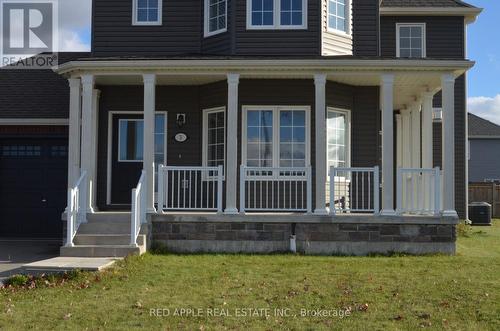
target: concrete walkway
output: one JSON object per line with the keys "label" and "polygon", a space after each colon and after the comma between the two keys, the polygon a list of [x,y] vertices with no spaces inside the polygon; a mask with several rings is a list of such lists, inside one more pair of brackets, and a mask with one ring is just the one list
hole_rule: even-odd
{"label": "concrete walkway", "polygon": [[78,257],[57,257],[53,258],[30,263],[23,266],[24,272],[28,274],[53,273],[64,272],[73,270],[90,271],[100,271],[113,265],[118,259],[111,257],[92,258]]}
{"label": "concrete walkway", "polygon": [[23,271],[22,266],[29,263],[54,257],[58,256],[61,244],[60,240],[54,240],[8,239],[0,239],[0,283],[5,279],[15,274],[19,274]]}

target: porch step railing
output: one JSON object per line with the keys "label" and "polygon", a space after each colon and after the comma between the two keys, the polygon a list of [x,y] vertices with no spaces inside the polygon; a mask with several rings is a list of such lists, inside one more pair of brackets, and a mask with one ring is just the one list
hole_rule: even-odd
{"label": "porch step railing", "polygon": [[67,237],[66,246],[73,246],[73,241],[80,224],[86,222],[86,216],[85,199],[83,199],[84,192],[84,186],[86,183],[86,172],[84,171],[73,187],[69,189],[68,193],[67,216]]}
{"label": "porch step railing", "polygon": [[280,167],[273,168],[249,167],[241,165],[240,170],[240,211],[290,211],[297,212],[301,211],[310,213],[312,210],[312,190],[311,167],[290,168]]}
{"label": "porch step railing", "polygon": [[137,239],[140,232],[141,225],[146,222],[146,187],[145,189],[146,181],[146,173],[143,169],[139,181],[136,187],[132,191],[132,197],[131,220],[131,245],[137,246]]}
{"label": "porch step railing", "polygon": [[224,172],[222,166],[214,167],[181,167],[160,165],[158,171],[158,211],[169,210],[201,210],[222,212],[223,204],[223,190]]}
{"label": "porch step railing", "polygon": [[331,214],[356,212],[363,213],[370,213],[379,214],[379,194],[380,190],[379,177],[379,166],[370,168],[352,168],[330,167],[329,175],[330,179],[329,184],[329,205]]}
{"label": "porch step railing", "polygon": [[408,214],[439,215],[441,208],[441,177],[439,168],[430,169],[410,168],[400,168],[397,172],[397,210],[399,214]]}

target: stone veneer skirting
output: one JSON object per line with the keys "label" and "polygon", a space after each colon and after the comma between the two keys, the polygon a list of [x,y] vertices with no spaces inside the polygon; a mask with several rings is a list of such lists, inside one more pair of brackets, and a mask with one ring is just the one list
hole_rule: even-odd
{"label": "stone veneer skirting", "polygon": [[208,252],[213,253],[269,253],[290,251],[290,238],[295,235],[297,252],[307,254],[330,255],[357,255],[398,253],[419,254],[439,253],[454,254],[456,238],[456,219],[416,217],[394,217],[390,218],[345,216],[341,219],[326,217],[317,218],[312,216],[288,217],[288,221],[270,216],[252,217],[242,222],[242,216],[231,219],[230,215],[215,217],[198,217],[164,216],[154,217],[151,221],[151,238],[154,243],[160,245],[173,252],[186,253]]}

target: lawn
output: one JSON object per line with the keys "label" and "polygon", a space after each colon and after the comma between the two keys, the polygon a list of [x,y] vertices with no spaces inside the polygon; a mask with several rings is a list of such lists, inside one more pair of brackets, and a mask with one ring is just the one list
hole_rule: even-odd
{"label": "lawn", "polygon": [[147,255],[127,259],[111,270],[101,274],[80,274],[62,284],[50,279],[39,283],[36,289],[0,289],[0,330],[50,329],[82,329],[95,330],[114,329],[129,330],[143,328],[154,330],[211,330],[220,329],[255,330],[290,329],[294,330],[341,329],[380,330],[405,329],[500,330],[500,219],[491,227],[475,227],[464,236],[459,236],[457,256],[319,257],[287,255],[254,256],[248,255]]}

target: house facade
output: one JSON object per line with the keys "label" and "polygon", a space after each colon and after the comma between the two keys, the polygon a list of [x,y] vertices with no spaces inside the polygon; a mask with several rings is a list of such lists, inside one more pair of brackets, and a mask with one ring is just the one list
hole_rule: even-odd
{"label": "house facade", "polygon": [[500,151],[500,126],[476,115],[468,113],[468,125],[469,153],[468,158],[469,160],[468,175],[469,182],[495,182],[500,183]]}
{"label": "house facade", "polygon": [[[67,221],[66,245],[61,250],[63,255],[118,255],[141,250],[154,241],[173,251],[253,252],[292,251],[323,254],[362,254],[397,251],[410,253],[455,252],[455,223],[466,216],[466,73],[474,64],[466,58],[466,29],[481,10],[460,1],[352,0],[93,0],[91,55],[61,64],[55,71],[69,82],[68,202],[64,217]],[[443,118],[441,125],[432,124],[434,107],[442,108]]]}

